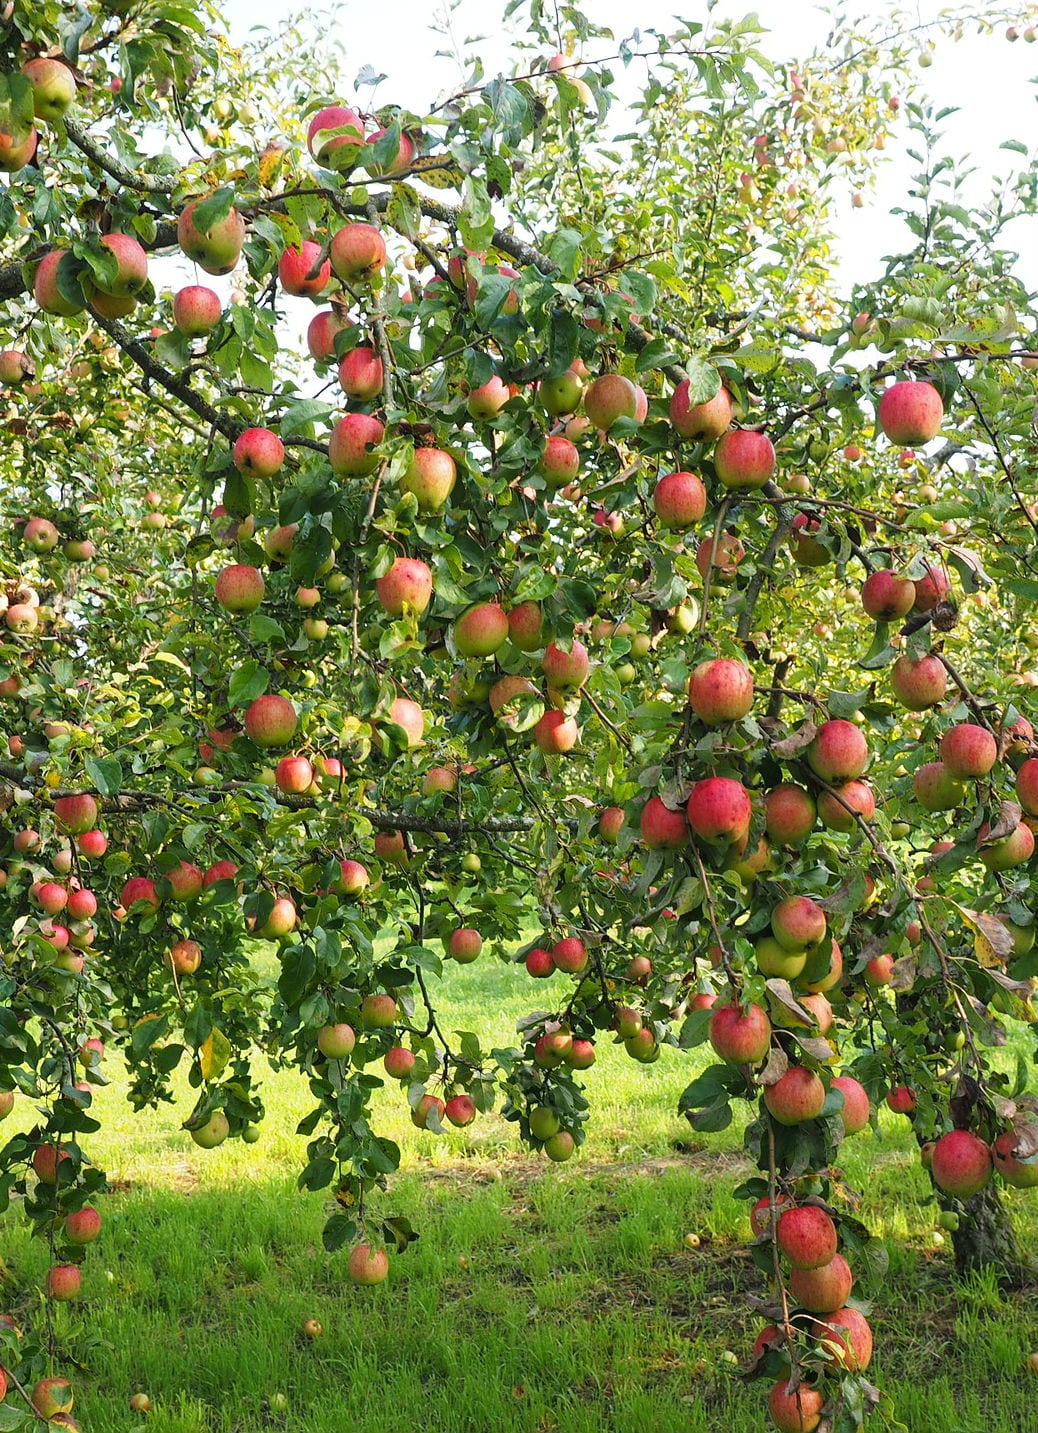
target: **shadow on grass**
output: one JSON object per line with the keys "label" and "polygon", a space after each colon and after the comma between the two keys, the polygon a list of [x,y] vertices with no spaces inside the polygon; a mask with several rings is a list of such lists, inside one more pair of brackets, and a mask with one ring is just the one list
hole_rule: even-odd
{"label": "shadow on grass", "polygon": [[[138,1389],[152,1397],[152,1433],[243,1433],[271,1428],[303,1433],[543,1433],[675,1433],[753,1433],[765,1426],[764,1385],[742,1386],[733,1357],[746,1354],[759,1325],[746,1296],[765,1292],[746,1251],[746,1208],[732,1199],[732,1160],[573,1167],[544,1175],[542,1166],[443,1170],[400,1177],[382,1207],[407,1214],[422,1231],[417,1246],[393,1260],[390,1281],[375,1289],[357,1289],[346,1280],[344,1254],[328,1257],[321,1248],[322,1201],[298,1194],[290,1180],[253,1174],[228,1187],[135,1187],[107,1199],[105,1232],[86,1263],[83,1298],[58,1318],[74,1349],[78,1327],[104,1340],[88,1375],[76,1375],[77,1413],[89,1433],[124,1433],[135,1424],[126,1401]],[[992,1284],[956,1285],[947,1255],[917,1223],[893,1244],[890,1276],[881,1287],[860,1291],[876,1300],[877,1358],[872,1370],[912,1433],[1015,1433],[1038,1425],[1026,1356],[1038,1342],[1035,1288],[1005,1304]],[[29,1313],[46,1252],[13,1227],[4,1252],[20,1286],[14,1298]],[[311,1343],[301,1332],[307,1318],[319,1319],[325,1334]],[[702,1242],[687,1249],[689,1231]]]}

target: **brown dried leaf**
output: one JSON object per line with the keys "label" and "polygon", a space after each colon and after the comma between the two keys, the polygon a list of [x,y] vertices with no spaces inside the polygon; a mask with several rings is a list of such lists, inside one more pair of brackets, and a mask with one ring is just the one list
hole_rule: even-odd
{"label": "brown dried leaf", "polygon": [[825,1063],[833,1058],[836,1052],[834,1047],[825,1037],[814,1035],[803,1035],[793,1032],[794,1037],[802,1050],[811,1058],[821,1063]]}
{"label": "brown dried leaf", "polygon": [[1012,834],[1020,824],[1023,813],[1020,805],[1010,801],[1002,801],[1000,805],[1000,814],[991,827],[984,841],[979,843],[980,848],[988,846]]}
{"label": "brown dried leaf", "polygon": [[767,1062],[759,1077],[759,1083],[767,1087],[771,1086],[777,1083],[787,1071],[789,1067],[788,1057],[783,1049],[774,1044],[770,1049]]}
{"label": "brown dried leaf", "polygon": [[989,914],[975,911],[965,907],[957,906],[969,928],[981,935],[997,956],[1005,958],[1013,953],[1013,937],[1001,919]]}
{"label": "brown dried leaf", "polygon": [[1033,993],[1031,984],[1029,980],[1015,980],[1004,972],[998,969],[989,969],[987,973],[990,979],[1001,988],[1012,994],[1018,995],[1026,1001]]}
{"label": "brown dried leaf", "polygon": [[663,787],[659,794],[664,805],[671,811],[678,811],[687,803],[693,783],[690,779],[674,777]]}
{"label": "brown dried leaf", "polygon": [[771,751],[779,757],[785,759],[798,755],[811,743],[817,732],[817,727],[809,720],[793,734],[781,741],[772,743]]}
{"label": "brown dried leaf", "polygon": [[816,1022],[813,1016],[803,1007],[799,1004],[787,981],[777,978],[769,978],[766,982],[766,987],[773,1000],[788,1014],[798,1021],[803,1026],[810,1029]]}
{"label": "brown dried leaf", "polygon": [[1016,1143],[1012,1152],[1017,1159],[1026,1159],[1038,1154],[1038,1122],[1025,1115],[1014,1122],[1014,1133],[1016,1137]]}
{"label": "brown dried leaf", "polygon": [[914,955],[907,955],[895,961],[891,973],[890,986],[893,991],[900,993],[910,990],[914,985],[918,971],[918,964]]}

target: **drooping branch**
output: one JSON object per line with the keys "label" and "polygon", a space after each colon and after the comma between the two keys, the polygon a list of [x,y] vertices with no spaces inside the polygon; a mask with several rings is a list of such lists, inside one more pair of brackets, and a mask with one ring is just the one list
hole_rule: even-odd
{"label": "drooping branch", "polygon": [[[479,821],[470,821],[454,816],[421,816],[401,811],[360,808],[356,811],[377,830],[440,834],[455,838],[483,832],[490,834],[527,832],[536,825],[535,818],[526,816],[487,817]],[[100,809],[111,814],[133,814],[166,804],[170,799],[164,793],[140,790],[122,792],[106,797],[96,796]],[[199,803],[212,804],[229,794],[255,787],[254,783],[230,781],[217,786],[200,789],[192,795]],[[12,763],[0,761],[0,777],[24,789],[37,789],[41,784],[40,779]],[[297,809],[312,809],[318,804],[313,797],[289,795],[272,791],[265,786],[261,789],[279,805]],[[80,793],[81,786],[49,790],[51,799]]]}
{"label": "drooping branch", "polygon": [[233,442],[238,437],[243,425],[228,414],[222,413],[198,394],[185,379],[178,377],[156,360],[153,354],[121,324],[116,321],[102,318],[94,312],[93,319],[137,365],[145,375],[157,383],[212,427]]}

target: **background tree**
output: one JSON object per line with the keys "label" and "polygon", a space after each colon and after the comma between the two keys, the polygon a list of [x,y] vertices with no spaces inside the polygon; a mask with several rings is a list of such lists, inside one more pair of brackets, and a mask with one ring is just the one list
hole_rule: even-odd
{"label": "background tree", "polygon": [[[1038,746],[1012,686],[1027,663],[1037,521],[1030,442],[1036,315],[1001,235],[1035,204],[1027,163],[985,210],[967,210],[906,67],[918,35],[837,22],[828,52],[776,71],[756,23],[697,24],[619,44],[574,8],[528,7],[515,76],[472,81],[426,116],[313,91],[305,56],[275,68],[263,43],[239,57],[195,9],[156,0],[65,14],[57,3],[10,9],[3,39],[5,383],[3,713],[4,909],[0,1084],[40,1113],[0,1151],[1,1178],[53,1252],[48,1305],[74,1294],[105,1176],[89,1160],[92,1094],[111,1043],[127,1057],[139,1106],[170,1098],[172,1072],[186,1065],[198,1099],[184,1126],[202,1147],[259,1135],[258,1057],[303,1071],[313,1095],[301,1185],[336,1196],[324,1239],[360,1283],[380,1281],[414,1233],[380,1196],[400,1154],[369,1122],[371,1092],[398,1078],[419,1128],[464,1125],[495,1106],[553,1160],[567,1160],[594,1127],[579,1078],[605,1037],[650,1063],[664,1043],[715,1050],[681,1102],[695,1130],[720,1130],[750,1101],[745,1142],[762,1175],[746,1183],[772,1323],[754,1351],[778,1428],[855,1427],[882,1400],[864,1376],[872,1339],[850,1279],[883,1260],[840,1176],[839,1147],[881,1098],[909,1116],[947,1204],[961,1267],[995,1260],[1010,1279],[1020,1263],[993,1181],[1037,1183],[1038,1128],[1026,1073],[990,1060],[1010,1019],[1033,1023],[1031,882]],[[908,127],[927,156],[908,217],[918,245],[846,302],[828,268],[834,202],[864,187],[893,129]],[[454,1032],[436,997],[443,959],[479,959],[484,943],[549,989],[506,1050]],[[15,1387],[42,1412],[69,1412],[40,1371],[40,1345],[9,1336],[3,1357]],[[620,72],[646,77],[619,139],[608,116]],[[201,271],[170,298],[160,257],[179,248]],[[257,940],[277,943],[280,977],[270,989],[252,967]]]}

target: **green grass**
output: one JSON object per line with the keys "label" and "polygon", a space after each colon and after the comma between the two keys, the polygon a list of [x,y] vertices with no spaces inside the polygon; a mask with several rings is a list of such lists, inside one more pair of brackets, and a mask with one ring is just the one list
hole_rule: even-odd
{"label": "green grass", "polygon": [[[126,1433],[137,1421],[125,1407],[133,1390],[149,1392],[151,1433],[244,1433],[271,1428],[300,1433],[597,1433],[756,1432],[766,1426],[762,1385],[743,1386],[735,1369],[760,1325],[746,1298],[766,1292],[747,1254],[747,1210],[730,1193],[746,1172],[738,1131],[698,1138],[674,1112],[677,1096],[703,1058],[666,1051],[657,1065],[643,1068],[605,1042],[587,1080],[593,1110],[588,1144],[567,1166],[550,1167],[518,1150],[513,1129],[495,1115],[439,1138],[413,1131],[399,1090],[384,1092],[379,1125],[403,1143],[406,1164],[381,1207],[408,1215],[422,1234],[379,1289],[358,1291],[343,1277],[344,1255],[328,1258],[319,1242],[326,1204],[294,1187],[302,1145],[293,1128],[311,1102],[303,1079],[285,1074],[267,1080],[268,1119],[258,1147],[232,1142],[207,1155],[179,1129],[190,1102],[139,1116],[128,1110],[120,1078],[98,1098],[105,1129],[92,1146],[116,1187],[105,1203],[105,1230],[85,1264],[83,1298],[70,1310],[58,1309],[59,1327],[73,1335],[85,1325],[102,1340],[88,1373],[76,1375],[77,1411],[84,1433]],[[891,1241],[890,1276],[862,1292],[876,1301],[874,1381],[891,1394],[910,1433],[1023,1433],[1038,1426],[1035,1384],[1023,1366],[1038,1337],[1034,1288],[1005,1302],[992,1284],[956,1282],[948,1248],[934,1244],[934,1208],[903,1123],[885,1115],[879,1140],[863,1135],[845,1145],[847,1179],[862,1192],[862,1218]],[[448,972],[453,1028],[487,1028],[502,1042],[531,1005],[530,985],[506,968],[482,963]],[[46,1251],[26,1238],[14,1212],[5,1219],[2,1252],[17,1281],[7,1300],[30,1315]],[[1012,1194],[1014,1212],[1029,1243],[1038,1228],[1035,1196]],[[310,1316],[324,1324],[324,1338],[308,1344],[300,1330]],[[700,1248],[684,1246],[689,1231],[700,1236]]]}

